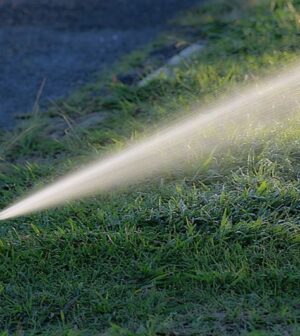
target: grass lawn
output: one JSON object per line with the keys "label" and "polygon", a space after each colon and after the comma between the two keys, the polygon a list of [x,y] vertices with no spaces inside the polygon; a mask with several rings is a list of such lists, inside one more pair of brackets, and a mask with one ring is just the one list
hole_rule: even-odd
{"label": "grass lawn", "polygon": [[[218,335],[245,335],[249,336],[282,335],[300,335],[300,120],[296,115],[294,120],[276,126],[272,133],[259,140],[248,143],[238,143],[226,151],[212,153],[208,160],[197,162],[190,172],[155,178],[127,189],[72,203],[67,206],[0,223],[0,335],[143,335],[147,336]],[[214,101],[219,93],[272,72],[276,68],[297,59],[300,51],[300,0],[282,0],[231,1],[211,1],[179,17],[165,34],[146,48],[128,56],[94,83],[86,86],[67,99],[57,102],[43,114],[36,111],[14,131],[0,133],[0,208],[4,207],[33,186],[50,181],[80,163],[87,162],[92,155],[101,155],[109,150],[123,148],[128,142],[143,137],[143,133],[179,116],[193,106]],[[143,87],[121,80],[133,73],[143,75],[161,64],[162,60],[154,55],[200,40],[206,43],[206,50],[191,62],[179,66],[172,78],[160,78]],[[80,128],[77,123],[96,114],[103,115],[103,121],[94,127]]]}

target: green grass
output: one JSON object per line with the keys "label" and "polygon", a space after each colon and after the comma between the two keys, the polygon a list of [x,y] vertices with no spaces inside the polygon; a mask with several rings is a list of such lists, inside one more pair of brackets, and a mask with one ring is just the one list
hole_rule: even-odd
{"label": "green grass", "polygon": [[[272,135],[249,143],[237,144],[225,151],[213,153],[206,162],[198,162],[189,173],[160,177],[128,189],[73,203],[65,207],[1,223],[0,260],[0,335],[158,335],[252,335],[300,335],[300,128],[299,116],[292,122],[277,126]],[[46,114],[33,116],[15,132],[1,134],[0,206],[4,207],[34,185],[43,183],[73,167],[78,162],[85,162],[92,155],[123,147],[129,141],[137,139],[146,131],[175,118],[194,104],[213,101],[219,93],[263,75],[297,58],[299,54],[299,1],[262,1],[242,8],[229,2],[210,2],[176,20],[173,29],[143,51],[134,53],[95,83],[85,87],[68,99],[58,102]],[[145,87],[127,86],[115,80],[115,76],[133,69],[142,73],[160,65],[158,59],[152,59],[151,52],[172,43],[188,43],[200,39],[206,40],[207,50],[191,63],[179,66],[173,79],[161,78]],[[76,119],[94,112],[106,113],[106,120],[93,128],[81,130],[76,127]],[[49,127],[64,118],[70,121],[62,134],[53,136]]]}

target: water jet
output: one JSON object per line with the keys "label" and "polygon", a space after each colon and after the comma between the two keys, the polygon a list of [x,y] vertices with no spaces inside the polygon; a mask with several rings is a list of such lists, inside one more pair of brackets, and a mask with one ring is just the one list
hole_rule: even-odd
{"label": "water jet", "polygon": [[300,86],[300,65],[295,65],[266,79],[231,94],[213,105],[207,107],[196,109],[192,115],[164,128],[160,131],[118,153],[113,154],[103,159],[98,160],[83,168],[70,174],[17,202],[7,208],[0,213],[0,220],[12,218],[60,205],[79,198],[103,192],[134,183],[139,180],[157,175],[169,170],[176,164],[183,164],[197,153],[208,153],[217,145],[226,146],[230,143],[233,132],[242,136],[252,128],[255,129],[259,127],[271,128],[276,122],[283,122],[299,110]]}

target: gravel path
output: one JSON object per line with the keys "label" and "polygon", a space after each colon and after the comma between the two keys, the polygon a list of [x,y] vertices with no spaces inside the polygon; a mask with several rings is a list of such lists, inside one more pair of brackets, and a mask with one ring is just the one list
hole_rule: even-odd
{"label": "gravel path", "polygon": [[0,0],[0,68],[1,72],[0,83],[0,127],[7,128],[13,126],[17,114],[31,111],[41,84],[45,81],[41,102],[45,104],[50,100],[66,95],[73,89],[92,79],[96,72],[116,61],[120,56],[150,41],[164,25],[176,12],[202,0],[56,0]]}

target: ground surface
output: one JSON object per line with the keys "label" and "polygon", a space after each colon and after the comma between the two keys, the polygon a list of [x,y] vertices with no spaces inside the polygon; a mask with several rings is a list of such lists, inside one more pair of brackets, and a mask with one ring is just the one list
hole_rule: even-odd
{"label": "ground surface", "polygon": [[[221,140],[210,153],[197,155],[187,170],[176,169],[134,186],[69,204],[60,208],[0,222],[0,335],[91,336],[300,336],[300,114],[282,110],[286,117],[276,124],[273,117],[264,129],[252,126],[242,132],[233,118],[232,138],[220,133]],[[97,155],[104,156],[111,150],[121,150],[131,141],[142,140],[150,128],[159,127],[169,119],[173,120],[191,108],[218,100],[220,94],[232,87],[241,87],[299,59],[299,24],[300,0],[249,1],[211,0],[180,18],[164,36],[143,51],[134,52],[96,82],[77,91],[48,110],[33,115],[11,131],[0,131],[0,209],[6,207],[34,187],[44,185]],[[168,53],[191,37],[206,40],[206,49],[191,62],[186,62],[175,69],[175,76],[159,78],[142,88],[131,81],[132,74],[141,73],[150,65],[160,65],[155,56]],[[265,117],[274,110],[271,103],[264,113]],[[87,127],[82,127],[82,120],[91,121]]]}
{"label": "ground surface", "polygon": [[46,81],[42,94],[42,103],[68,94],[71,90],[92,79],[96,72],[110,65],[122,55],[150,41],[174,14],[201,0],[151,0],[143,1],[137,0],[131,1],[116,0],[104,1],[98,0],[80,1],[76,0],[68,1],[48,1],[26,0],[9,1],[1,0],[0,5],[0,67],[1,71],[0,86],[1,105],[0,110],[0,127],[10,127],[14,122],[14,115],[21,114],[32,110],[38,93],[44,81]]}

